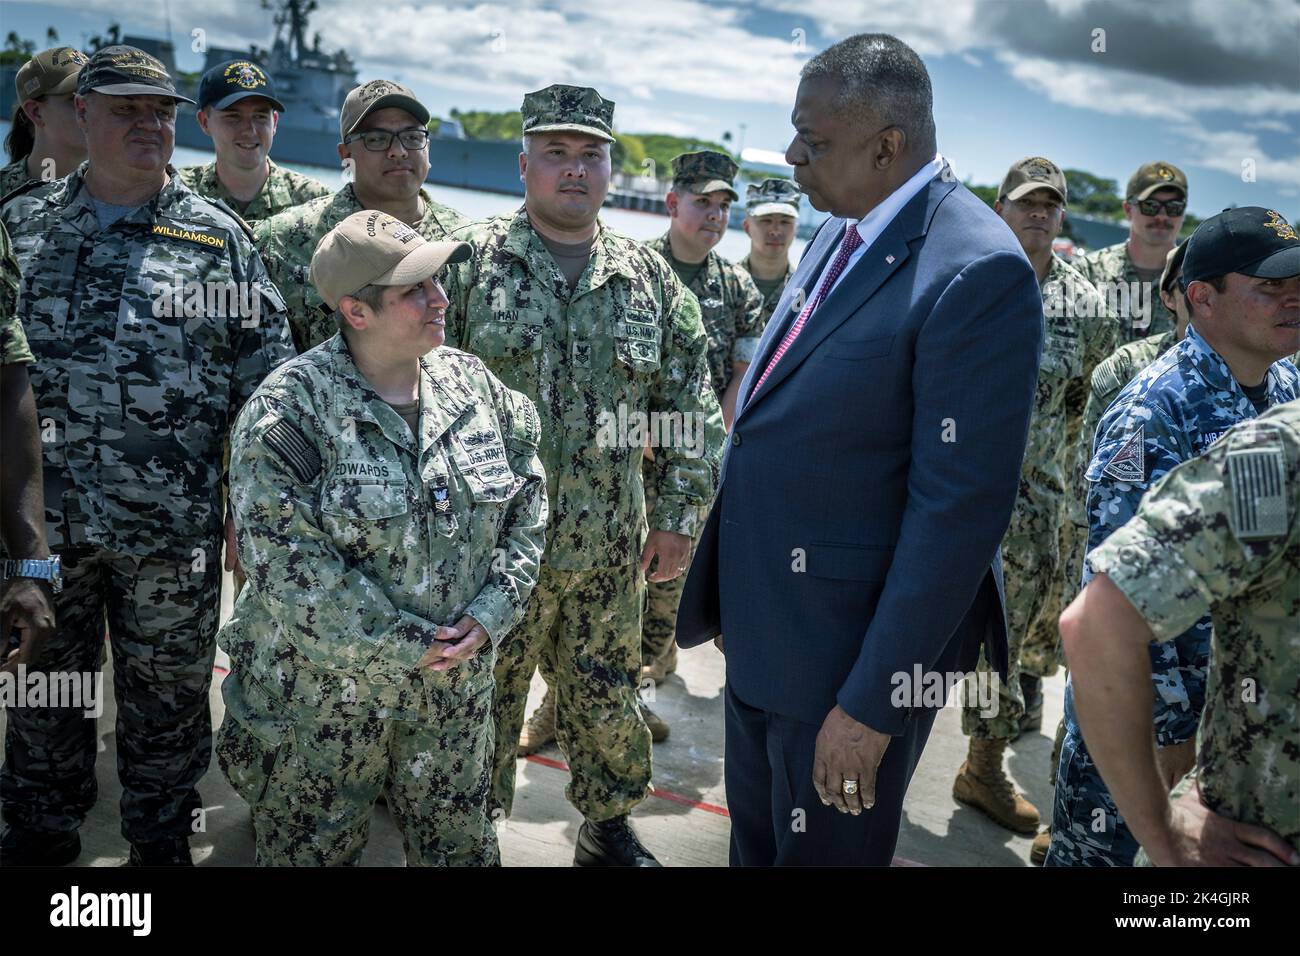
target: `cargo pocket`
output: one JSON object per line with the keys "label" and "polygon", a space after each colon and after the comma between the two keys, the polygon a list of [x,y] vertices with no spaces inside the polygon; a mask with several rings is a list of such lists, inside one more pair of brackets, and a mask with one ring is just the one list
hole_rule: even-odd
{"label": "cargo pocket", "polygon": [[273,775],[290,759],[294,750],[293,719],[282,704],[274,699],[255,681],[237,681],[233,675],[227,678],[222,688],[226,711],[217,739],[215,750],[219,765],[231,786],[252,807],[264,798]]}

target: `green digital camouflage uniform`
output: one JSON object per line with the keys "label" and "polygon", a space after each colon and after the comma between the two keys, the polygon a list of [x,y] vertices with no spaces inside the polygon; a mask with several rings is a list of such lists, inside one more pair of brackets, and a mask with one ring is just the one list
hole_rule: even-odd
{"label": "green digital camouflage uniform", "polygon": [[0,168],[0,200],[31,180],[27,167],[27,158],[23,157]]}
{"label": "green digital camouflage uniform", "polygon": [[659,255],[599,224],[589,264],[572,292],[522,208],[515,214],[468,225],[452,235],[475,246],[473,258],[448,269],[447,342],[479,355],[502,382],[536,401],[542,420],[541,458],[546,469],[550,510],[546,551],[537,586],[521,623],[499,651],[494,711],[496,750],[492,803],[509,815],[514,794],[515,756],[531,675],[538,665],[557,695],[557,739],[572,772],[567,797],[587,818],[597,822],[625,814],[646,795],[651,773],[650,734],[639,713],[640,632],[645,583],[638,564],[647,533],[642,472],[643,443],[629,435],[609,436],[610,421],[623,413],[687,413],[696,444],[672,443],[656,448],[654,528],[695,536],[716,487],[723,435],[720,409],[710,381],[706,337],[696,300]]}
{"label": "green digital camouflage uniform", "polygon": [[35,359],[28,344],[22,324],[17,314],[17,299],[21,276],[13,253],[8,234],[0,223],[0,365],[31,364]]}
{"label": "green digital camouflage uniform", "polygon": [[206,164],[183,167],[179,171],[180,178],[192,189],[202,195],[220,199],[238,212],[247,223],[254,224],[290,208],[312,200],[331,195],[331,190],[316,179],[279,166],[268,160],[269,175],[260,192],[241,210],[241,204],[226,188],[217,175],[216,160]]}
{"label": "green digital camouflage uniform", "polygon": [[1172,330],[1175,324],[1175,317],[1161,300],[1158,289],[1158,278],[1148,281],[1140,279],[1129,255],[1127,240],[1096,251],[1074,260],[1072,265],[1095,286],[1111,308],[1118,313],[1120,328],[1119,345]]}
{"label": "green digital camouflage uniform", "polygon": [[[771,318],[783,292],[785,287],[793,273],[793,267],[788,264],[786,270],[779,282],[763,300],[762,305],[762,323],[764,327]],[[736,264],[752,277],[753,271],[750,256],[746,256]]]}
{"label": "green digital camouflage uniform", "polygon": [[1016,736],[1025,705],[1019,681],[1021,645],[1042,609],[1044,598],[1059,569],[1058,534],[1065,512],[1067,447],[1063,443],[1072,409],[1066,404],[1071,387],[1088,380],[1094,367],[1114,349],[1117,323],[1092,285],[1060,257],[1053,255],[1050,270],[1041,287],[1044,306],[1045,336],[1028,439],[1017,498],[1008,529],[1001,546],[1005,577],[1009,669],[1006,684],[1000,684],[996,715],[981,717],[979,706],[963,706],[962,731],[974,737],[1008,740]]}
{"label": "green digital camouflage uniform", "polygon": [[[338,330],[332,312],[324,303],[309,278],[310,262],[319,240],[335,226],[353,213],[364,209],[350,183],[336,192],[304,203],[257,223],[254,228],[255,242],[265,261],[271,278],[284,295],[294,342],[301,353],[331,337]],[[411,225],[428,241],[444,240],[450,231],[466,221],[458,212],[432,200],[422,189],[420,193],[424,211],[420,222]]]}
{"label": "green digital camouflage uniform", "polygon": [[[1150,625],[1158,642],[1176,639],[1208,612],[1214,623],[1205,709],[1200,722],[1196,768],[1172,791],[1175,798],[1196,786],[1206,807],[1233,820],[1267,827],[1300,852],[1300,751],[1295,742],[1300,713],[1300,531],[1300,401],[1291,401],[1230,429],[1201,456],[1175,467],[1146,494],[1135,517],[1089,554],[1092,571],[1107,574]],[[1135,862],[1147,863],[1145,852]]]}
{"label": "green digital camouflage uniform", "polygon": [[[797,221],[800,213],[801,193],[793,179],[770,178],[757,183],[750,183],[746,190],[746,216],[752,220],[771,215],[780,215],[792,217]],[[786,268],[778,283],[764,298],[762,310],[762,321],[764,325],[769,321],[793,271],[792,267],[787,260]],[[753,277],[751,256],[747,254],[737,265]]]}
{"label": "green digital camouflage uniform", "polygon": [[[232,442],[232,492],[241,557],[250,579],[219,639],[233,663],[222,689],[227,709],[216,751],[226,777],[252,807],[259,865],[356,865],[366,842],[372,808],[382,791],[403,835],[409,865],[496,864],[499,852],[487,805],[491,763],[494,650],[518,621],[537,576],[546,518],[545,476],[536,453],[541,427],[532,401],[506,388],[474,356],[444,347],[421,358],[419,438],[358,371],[344,337],[337,335],[269,376],[240,416]],[[416,669],[441,625],[452,626],[467,614],[486,628],[492,641],[470,660],[443,672]]]}
{"label": "green digital camouflage uniform", "polygon": [[[243,225],[222,208],[190,191],[174,174],[154,198],[102,229],[83,179],[86,165],[63,180],[35,184],[10,198],[1,211],[23,273],[18,309],[36,360],[31,373],[38,414],[52,440],[42,441],[45,510],[49,545],[64,561],[64,590],[54,597],[59,628],[42,653],[41,668],[53,672],[93,672],[99,670],[107,615],[115,672],[118,770],[122,783],[122,829],[132,843],[188,836],[201,801],[195,786],[210,762],[211,736],[208,693],[215,650],[223,518],[221,455],[234,415],[268,371],[294,354],[282,304]],[[26,829],[74,831],[96,799],[96,726],[78,708],[10,708],[0,789],[6,822]]]}
{"label": "green digital camouflage uniform", "polygon": [[[710,251],[701,270],[687,288],[697,297],[708,342],[708,357],[713,388],[720,401],[731,382],[735,363],[752,361],[762,334],[765,318],[762,296],[748,274],[739,266],[728,262],[714,251]],[[658,659],[670,650],[674,640],[677,611],[686,577],[684,573],[669,581],[648,583],[645,616],[642,628],[642,660],[647,664]],[[654,463],[647,458],[643,465],[647,513],[652,516],[655,505],[654,480]],[[668,234],[646,244],[666,259],[670,254]]]}

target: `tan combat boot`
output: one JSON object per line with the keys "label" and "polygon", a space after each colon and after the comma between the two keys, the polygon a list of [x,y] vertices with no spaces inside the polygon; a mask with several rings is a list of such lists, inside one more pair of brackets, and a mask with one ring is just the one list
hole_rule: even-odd
{"label": "tan combat boot", "polygon": [[655,660],[642,666],[641,677],[643,682],[647,679],[652,680],[656,686],[660,683],[670,674],[675,673],[677,665],[677,647],[674,640],[669,645],[666,651]]}
{"label": "tan combat boot", "polygon": [[961,767],[954,783],[953,796],[958,801],[979,809],[1001,826],[1014,832],[1029,835],[1036,834],[1039,822],[1039,811],[1014,789],[1003,768],[1003,754],[1007,741],[971,737],[967,759]]}
{"label": "tan combat boot", "polygon": [[542,702],[523,727],[516,752],[519,757],[525,757],[532,754],[553,742],[556,737],[556,712],[554,691],[548,688]]}
{"label": "tan combat boot", "polygon": [[1033,865],[1038,866],[1042,866],[1048,853],[1051,841],[1051,827],[1049,826],[1037,835],[1034,840],[1031,847],[1030,860]]}
{"label": "tan combat boot", "polygon": [[669,727],[664,720],[660,717],[645,703],[641,701],[640,708],[642,717],[650,731],[654,743],[664,742],[669,735]]}

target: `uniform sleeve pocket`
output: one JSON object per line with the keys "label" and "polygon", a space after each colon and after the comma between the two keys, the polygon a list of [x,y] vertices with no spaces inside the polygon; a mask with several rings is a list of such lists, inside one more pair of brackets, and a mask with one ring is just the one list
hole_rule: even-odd
{"label": "uniform sleeve pocket", "polygon": [[660,351],[661,330],[654,313],[628,310],[621,320],[613,322],[612,332],[615,342],[616,355],[619,361],[639,372],[649,372],[658,368],[661,360]]}

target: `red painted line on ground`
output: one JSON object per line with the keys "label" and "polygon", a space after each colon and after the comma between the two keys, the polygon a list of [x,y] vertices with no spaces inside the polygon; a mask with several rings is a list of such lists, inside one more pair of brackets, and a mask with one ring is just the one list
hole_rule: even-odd
{"label": "red painted line on ground", "polygon": [[[729,812],[725,807],[692,799],[657,787],[652,787],[651,795],[685,806],[729,818]],[[562,761],[537,755],[530,755],[524,759],[546,767],[568,772],[569,766]],[[894,857],[890,865],[897,866],[924,867],[928,865],[899,857]],[[224,676],[228,674],[229,669],[214,664],[213,671]]]}
{"label": "red painted line on ground", "polygon": [[[651,791],[653,795],[676,803],[729,818],[729,811],[724,807],[695,800],[654,786]],[[538,755],[531,755],[523,759],[554,769],[568,771],[567,763]],[[891,866],[906,867],[925,867],[929,865],[896,856],[891,859]]]}

